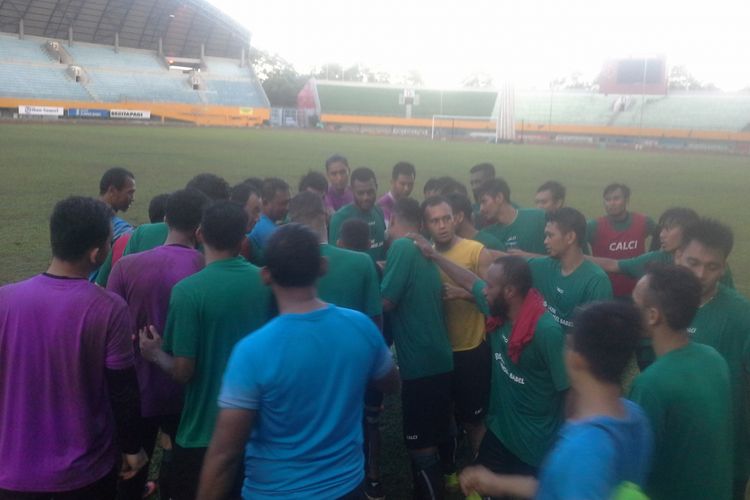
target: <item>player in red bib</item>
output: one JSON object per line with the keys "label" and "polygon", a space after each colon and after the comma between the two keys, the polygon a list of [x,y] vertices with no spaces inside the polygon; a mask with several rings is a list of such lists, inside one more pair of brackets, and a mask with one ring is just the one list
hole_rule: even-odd
{"label": "player in red bib", "polygon": [[[656,226],[653,220],[646,215],[629,211],[628,206],[630,198],[630,188],[624,184],[614,183],[609,185],[604,189],[603,198],[606,215],[589,221],[587,225],[587,239],[591,247],[592,255],[596,257],[606,257],[618,260],[642,255],[646,250],[646,239],[653,233]],[[618,298],[629,298],[637,280],[622,274],[609,274],[612,285],[614,296]]]}

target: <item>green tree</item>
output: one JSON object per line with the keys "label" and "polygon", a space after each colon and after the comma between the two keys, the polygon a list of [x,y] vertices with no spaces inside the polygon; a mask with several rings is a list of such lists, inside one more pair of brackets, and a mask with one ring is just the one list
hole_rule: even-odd
{"label": "green tree", "polygon": [[254,71],[262,86],[272,106],[279,107],[296,107],[297,95],[307,81],[308,77],[304,75],[300,75],[290,63],[278,55],[269,53],[253,47],[250,53],[250,60]]}

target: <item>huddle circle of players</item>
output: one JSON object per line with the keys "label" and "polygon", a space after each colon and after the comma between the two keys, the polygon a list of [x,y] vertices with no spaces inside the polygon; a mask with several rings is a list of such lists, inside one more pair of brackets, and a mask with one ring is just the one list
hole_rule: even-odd
{"label": "huddle circle of players", "polygon": [[[731,229],[688,208],[669,208],[657,221],[628,209],[630,188],[612,183],[602,191],[606,215],[587,221],[579,211],[565,206],[565,187],[552,180],[539,186],[532,209],[512,202],[510,187],[487,162],[469,169],[471,196],[463,184],[449,177],[427,180],[421,205],[411,197],[417,170],[407,161],[394,165],[389,192],[379,198],[376,176],[368,167],[351,170],[344,156],[329,157],[324,171],[305,174],[294,198],[285,180],[252,178],[232,187],[215,174],[199,174],[183,189],[151,199],[148,224],[135,228],[116,214],[128,210],[136,192],[135,175],[121,167],[108,170],[101,179],[99,200],[76,196],[57,202],[50,219],[51,264],[45,273],[0,288],[0,499],[141,499],[157,491],[162,499],[265,498],[384,499],[379,466],[382,394],[400,391],[404,441],[411,463],[414,499],[433,499],[463,493],[468,498],[615,499],[742,499],[750,470],[750,413],[749,409],[750,303],[734,289],[727,261],[734,242]],[[163,450],[158,476],[149,481],[147,464],[157,445]],[[640,374],[623,389],[636,364]]]}

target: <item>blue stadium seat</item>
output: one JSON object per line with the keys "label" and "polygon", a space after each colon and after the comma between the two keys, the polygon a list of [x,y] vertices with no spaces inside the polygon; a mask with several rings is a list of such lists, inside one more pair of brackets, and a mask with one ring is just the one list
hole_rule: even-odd
{"label": "blue stadium seat", "polygon": [[63,99],[83,101],[92,100],[84,88],[66,75],[66,67],[62,65],[41,65],[2,63],[0,67],[0,95],[7,97],[22,97],[48,99]]}

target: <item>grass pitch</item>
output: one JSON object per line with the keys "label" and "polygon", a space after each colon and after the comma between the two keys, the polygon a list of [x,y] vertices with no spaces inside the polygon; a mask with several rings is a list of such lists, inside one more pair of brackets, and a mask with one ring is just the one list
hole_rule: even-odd
{"label": "grass pitch", "polygon": [[[48,218],[55,201],[72,194],[97,196],[100,175],[110,166],[121,165],[135,172],[137,186],[136,201],[124,218],[138,224],[147,222],[147,203],[153,195],[181,188],[194,175],[203,172],[217,173],[233,184],[249,176],[280,176],[295,188],[300,177],[310,169],[322,170],[325,159],[334,152],[346,155],[352,166],[371,166],[379,176],[381,194],[387,190],[391,166],[402,159],[415,163],[418,174],[415,193],[421,198],[421,187],[429,177],[449,175],[468,183],[468,167],[485,160],[494,163],[511,185],[513,201],[530,207],[536,187],[545,180],[556,179],[568,186],[567,204],[592,217],[602,214],[601,192],[606,183],[621,181],[632,187],[631,208],[657,217],[667,206],[685,205],[730,224],[736,232],[736,247],[730,260],[738,290],[750,293],[750,225],[742,218],[750,177],[750,160],[746,157],[697,155],[519,145],[437,142],[419,139],[273,130],[254,130],[85,125],[0,125],[0,212],[2,219],[0,246],[0,284],[16,281],[44,270],[49,259]],[[382,465],[388,498],[408,498],[409,470],[401,439],[397,397],[388,399],[384,417]]]}

